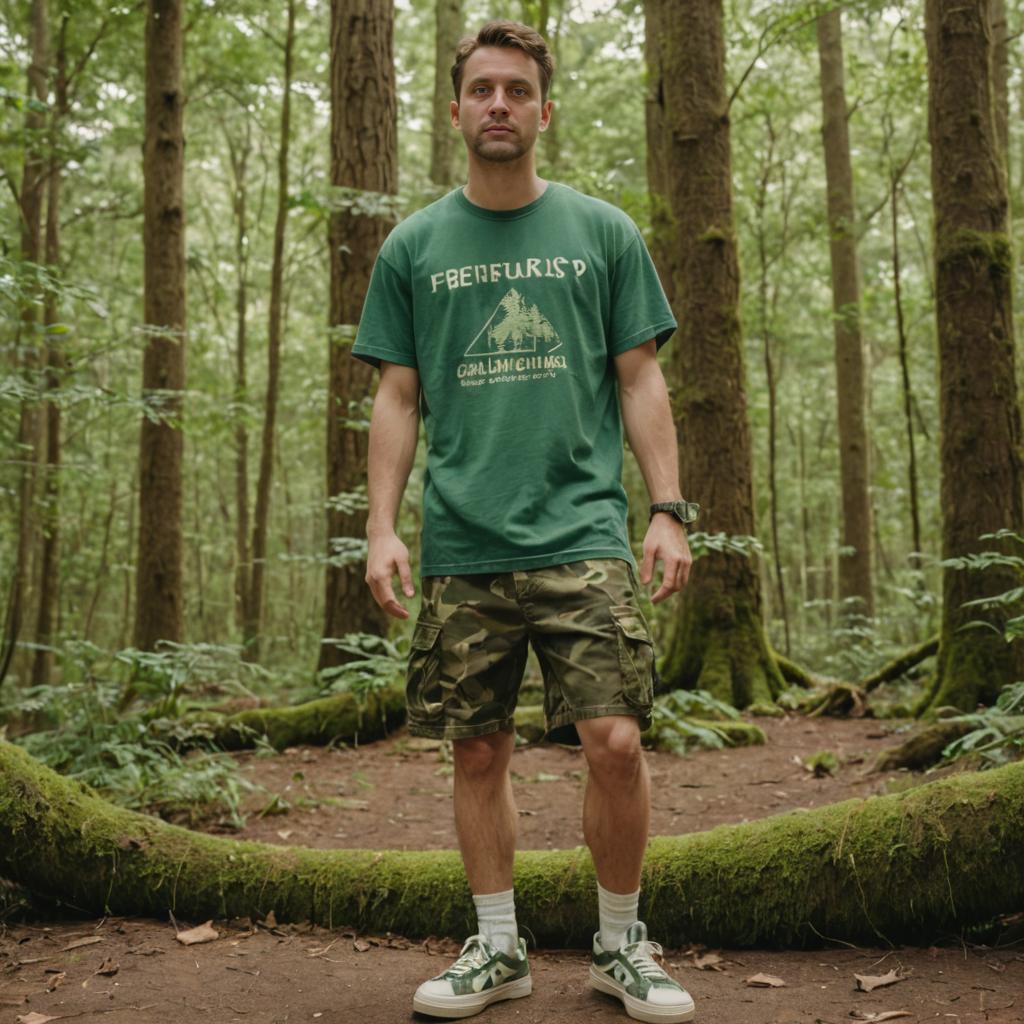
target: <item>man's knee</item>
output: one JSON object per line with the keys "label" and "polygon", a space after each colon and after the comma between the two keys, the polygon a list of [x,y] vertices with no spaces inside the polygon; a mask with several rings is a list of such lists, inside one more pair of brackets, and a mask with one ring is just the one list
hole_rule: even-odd
{"label": "man's knee", "polygon": [[462,738],[453,741],[453,754],[456,772],[471,781],[496,781],[501,779],[507,771],[514,742],[514,733],[500,731],[482,736]]}
{"label": "man's knee", "polygon": [[623,780],[632,778],[640,770],[643,760],[639,725],[636,718],[624,716],[612,716],[575,723],[583,741],[584,749],[591,772],[601,780]]}

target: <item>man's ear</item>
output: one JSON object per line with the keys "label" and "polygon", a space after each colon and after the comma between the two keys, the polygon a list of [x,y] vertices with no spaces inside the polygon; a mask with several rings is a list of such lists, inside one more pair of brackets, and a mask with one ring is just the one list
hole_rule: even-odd
{"label": "man's ear", "polygon": [[548,100],[543,104],[542,109],[541,118],[539,127],[540,131],[545,131],[549,125],[551,116],[554,108],[553,101]]}
{"label": "man's ear", "polygon": [[458,102],[454,100],[450,102],[450,117],[453,128],[459,129],[459,106]]}

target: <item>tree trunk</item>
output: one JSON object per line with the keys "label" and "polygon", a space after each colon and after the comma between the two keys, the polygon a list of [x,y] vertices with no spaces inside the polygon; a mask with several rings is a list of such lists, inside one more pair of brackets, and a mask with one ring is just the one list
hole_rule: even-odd
{"label": "tree trunk", "polygon": [[225,136],[232,168],[233,188],[232,204],[236,223],[235,248],[236,274],[236,333],[234,399],[235,404],[234,455],[235,501],[235,563],[234,584],[236,625],[244,632],[250,588],[251,558],[249,548],[249,496],[247,401],[247,302],[249,251],[248,199],[248,160],[251,153],[251,121],[243,110],[244,137],[236,144],[226,129]]}
{"label": "tree trunk", "polygon": [[278,163],[278,203],[274,230],[268,329],[268,373],[264,412],[260,465],[257,486],[252,544],[252,564],[244,634],[244,651],[247,658],[254,661],[259,660],[259,643],[263,620],[263,604],[273,469],[276,421],[279,391],[285,232],[288,212],[288,166],[290,127],[290,105],[295,27],[295,0],[288,1],[284,60],[284,78]]}
{"label": "tree trunk", "polygon": [[[1024,900],[1024,763],[980,773],[965,773],[897,794],[856,800],[683,836],[653,838],[645,859],[640,915],[667,946],[696,942],[734,947],[820,945],[823,936],[844,942],[931,941],[938,932],[956,931],[1018,908]],[[0,831],[9,838],[0,848],[0,876],[93,913],[163,917],[168,911],[193,920],[274,914],[279,922],[304,921],[410,936],[468,934],[476,918],[458,851],[319,850],[236,840],[197,833],[107,803],[87,786],[59,776],[10,743],[0,742]],[[515,856],[517,912],[543,947],[584,947],[590,942],[596,917],[595,874],[587,849],[520,852]]]}
{"label": "tree trunk", "polygon": [[[664,160],[667,194],[675,229],[674,306],[681,327],[672,347],[673,406],[680,436],[680,465],[683,493],[705,506],[704,531],[754,535],[751,437],[747,414],[739,304],[739,272],[732,210],[729,112],[725,89],[724,45],[721,1],[676,3],[653,0],[646,5],[652,21],[647,34],[658,33],[661,64],[649,69],[650,102],[662,104]],[[784,684],[766,643],[757,566],[755,559],[711,552],[699,561],[681,598],[679,618],[661,672],[671,686],[706,689],[716,697],[739,706],[774,699]]]}
{"label": "tree trunk", "polygon": [[[37,404],[31,397],[21,401],[15,456],[20,466],[18,494],[18,535],[14,571],[11,577],[3,634],[0,644],[0,684],[4,678],[15,655],[29,596],[34,528],[34,508],[41,428],[41,419]],[[39,263],[42,252],[42,211],[47,164],[41,143],[45,127],[45,112],[27,105],[25,115],[26,147],[19,201],[20,207],[20,249],[22,261]],[[31,58],[27,74],[29,95],[45,106],[47,100],[48,28],[46,0],[32,0],[29,25]],[[17,338],[21,364],[30,388],[34,389],[39,369],[39,312],[34,302],[26,301],[22,308]]]}
{"label": "tree trunk", "polygon": [[435,61],[430,178],[437,185],[450,187],[454,179],[454,159],[459,135],[452,126],[450,116],[450,102],[454,97],[450,71],[454,61],[455,52],[463,31],[463,20],[460,0],[435,0]]}
{"label": "tree trunk", "polygon": [[[993,114],[988,0],[926,0],[929,89],[929,124],[935,228],[936,296],[940,380],[942,548],[945,559],[998,546],[978,536],[1005,528],[1024,533],[1021,482],[1021,423],[1016,391],[1012,300],[1012,254],[1007,231],[1007,195]],[[988,615],[998,631],[962,628],[980,615],[977,608],[964,608],[964,603],[1008,590],[1020,584],[1014,568],[995,567],[982,572],[944,568],[943,607],[936,680],[924,710],[946,704],[972,711],[977,703],[992,703],[1003,685],[1024,677],[1024,644],[1007,644],[1000,634],[1005,610]]]}
{"label": "tree trunk", "polygon": [[872,553],[872,518],[870,500],[869,446],[865,408],[867,386],[859,304],[860,273],[856,249],[855,210],[845,94],[840,9],[836,7],[817,18],[832,279],[842,503],[843,537],[839,566],[839,596],[844,608],[859,615],[873,616]]}
{"label": "tree trunk", "polygon": [[1009,177],[1009,69],[1008,30],[1006,0],[991,0],[990,19],[992,45],[991,60],[993,91],[993,110],[995,125],[995,130],[1008,187]]}
{"label": "tree trunk", "polygon": [[[331,0],[331,182],[337,188],[392,194],[397,193],[397,141],[395,73],[392,55],[393,7],[391,0]],[[354,410],[365,408],[372,390],[374,368],[352,357],[350,349],[377,252],[394,222],[389,218],[365,214],[349,204],[332,213],[328,227],[331,275],[327,457],[327,492],[330,499],[351,491],[366,481],[368,431],[346,425]],[[334,541],[351,537],[364,542],[366,530],[366,510],[349,513],[333,507],[328,510],[328,546],[324,639],[335,638],[350,632],[384,633],[388,616],[378,607],[365,581],[365,558],[357,561],[339,554]],[[319,669],[336,666],[350,658],[331,643],[321,645]]]}
{"label": "tree trunk", "polygon": [[[33,659],[32,682],[35,686],[50,685],[53,665],[52,645],[55,639],[56,616],[59,597],[60,482],[61,460],[61,406],[51,398],[46,405],[46,470],[44,492],[43,529],[39,600],[35,636],[37,646]],[[45,238],[45,261],[52,274],[59,275],[60,253],[60,204],[62,165],[58,152],[58,141],[68,107],[65,37],[68,17],[65,13],[62,20],[56,54],[55,102],[50,121],[51,127]],[[65,362],[61,335],[48,335],[46,347],[47,368],[46,383],[48,392],[55,392],[62,386]],[[48,291],[44,306],[44,321],[48,325],[58,322],[59,314],[56,292]]]}
{"label": "tree trunk", "polygon": [[183,434],[180,425],[185,383],[186,301],[184,178],[183,0],[148,0],[146,30],[146,72],[144,172],[144,321],[149,332],[143,367],[143,398],[154,415],[143,416],[140,439],[139,480],[139,535],[134,639],[135,647],[152,651],[160,640],[181,642],[184,635],[182,484]]}

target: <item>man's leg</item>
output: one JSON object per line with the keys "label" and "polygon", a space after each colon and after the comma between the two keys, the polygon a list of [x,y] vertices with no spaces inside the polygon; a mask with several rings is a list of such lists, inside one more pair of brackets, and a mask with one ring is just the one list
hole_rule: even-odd
{"label": "man's leg", "polygon": [[606,889],[619,894],[631,893],[639,889],[643,857],[647,843],[650,815],[650,786],[649,775],[641,746],[638,720],[633,716],[613,715],[577,721],[576,725],[589,766],[589,774],[584,798],[583,825],[584,836],[593,858],[599,883]]}
{"label": "man's leg", "polygon": [[454,740],[454,813],[460,848],[471,891],[476,895],[512,889],[514,855],[517,827],[517,814],[513,798],[509,765],[514,745],[514,731],[500,731],[482,736]]}

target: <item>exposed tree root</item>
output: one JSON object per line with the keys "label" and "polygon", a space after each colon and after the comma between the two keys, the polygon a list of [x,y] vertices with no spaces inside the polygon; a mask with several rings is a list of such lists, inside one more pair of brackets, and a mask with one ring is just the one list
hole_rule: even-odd
{"label": "exposed tree root", "polygon": [[[956,931],[1024,904],[1024,762],[986,772],[960,774],[893,795],[851,801],[691,835],[653,839],[644,866],[641,912],[653,935],[672,947],[692,942],[734,946],[818,945],[824,937],[844,941],[932,941],[941,932]],[[113,806],[84,785],[59,776],[10,743],[0,741],[0,876],[90,912],[166,917],[168,910],[189,921],[249,915],[261,919],[272,909],[279,921],[302,921],[418,936],[468,934],[476,917],[458,853],[312,849],[271,845],[200,834]],[[520,920],[543,946],[588,947],[596,924],[595,875],[586,849],[524,852],[517,855],[515,881]]]}
{"label": "exposed tree root", "polygon": [[928,640],[911,648],[891,660],[880,668],[863,679],[859,685],[864,692],[869,693],[882,684],[898,678],[927,658],[937,653],[940,638],[936,635]]}
{"label": "exposed tree root", "polygon": [[902,768],[920,770],[929,767],[940,759],[943,750],[950,743],[976,728],[977,725],[955,718],[936,721],[910,736],[899,745],[885,750],[880,753],[874,765],[875,771],[890,771]]}
{"label": "exposed tree root", "polygon": [[815,676],[784,655],[773,649],[770,652],[776,663],[783,678],[787,683],[809,689],[819,686],[823,682],[820,678]]}
{"label": "exposed tree root", "polygon": [[807,695],[801,702],[801,711],[810,718],[825,715],[839,717],[870,717],[872,713],[866,694],[858,685],[837,682],[826,684],[823,689]]}

